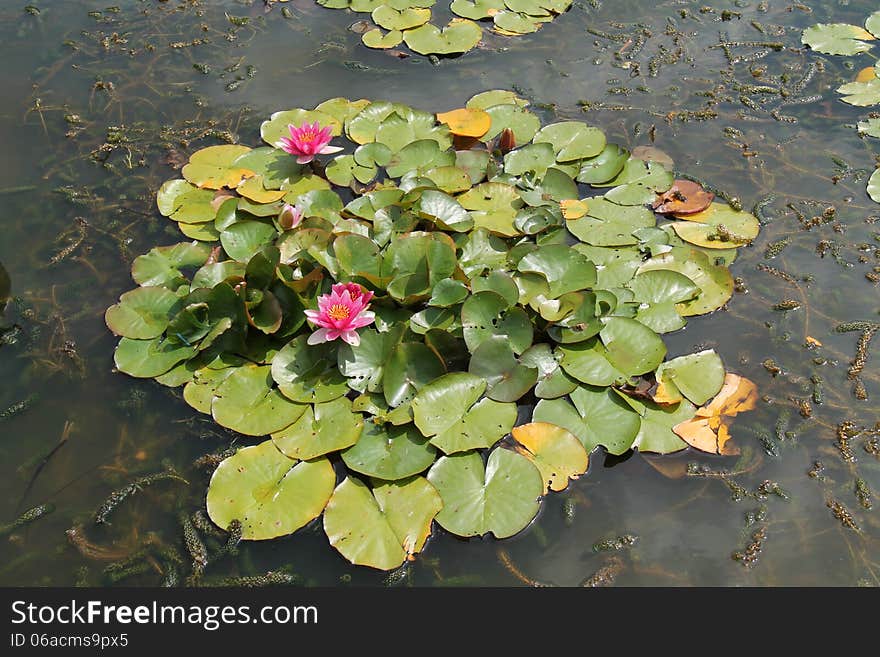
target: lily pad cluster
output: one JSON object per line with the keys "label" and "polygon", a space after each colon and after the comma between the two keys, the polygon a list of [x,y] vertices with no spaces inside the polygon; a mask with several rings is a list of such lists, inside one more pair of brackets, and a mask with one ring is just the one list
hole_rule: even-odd
{"label": "lily pad cluster", "polygon": [[[329,542],[351,563],[394,569],[422,549],[436,524],[459,536],[512,536],[532,522],[544,495],[585,474],[594,448],[618,455],[632,449],[665,454],[689,447],[732,454],[725,417],[746,409],[752,394],[711,350],[669,359],[662,335],[728,303],[734,286],[728,266],[759,231],[756,217],[715,201],[712,194],[611,143],[597,127],[573,120],[543,125],[527,101],[508,91],[496,90],[474,95],[465,107],[435,115],[399,103],[335,98],[314,108],[279,111],[262,124],[263,146],[211,146],[194,153],[178,179],[167,181],[157,193],[157,206],[191,241],[155,248],[133,261],[132,274],[137,285],[105,313],[108,327],[121,338],[114,357],[118,371],[182,388],[185,401],[223,426],[256,439],[217,467],[207,493],[208,515],[222,528],[239,519],[246,540],[263,540],[288,535],[321,516]],[[326,301],[333,286],[367,296],[371,321],[343,340],[313,324],[320,298],[330,318],[346,309]],[[330,128],[341,153],[302,165],[276,145],[289,127],[315,123]],[[731,392],[711,405],[725,386]]]}
{"label": "lily pad cluster", "polygon": [[[880,10],[872,14],[866,19],[864,28],[849,24],[818,24],[803,31],[802,42],[818,52],[834,55],[856,55],[871,51],[873,46],[871,42],[880,38]],[[880,70],[875,66],[868,66],[860,70],[853,81],[838,87],[837,92],[843,95],[842,101],[852,105],[862,107],[872,106],[880,104]],[[880,119],[869,118],[858,123],[858,133],[880,139]],[[880,174],[876,170],[869,179],[867,192],[874,201],[880,203]]]}
{"label": "lily pad cluster", "polygon": [[491,30],[497,34],[508,36],[518,36],[535,32],[545,23],[550,22],[571,7],[571,0],[453,0],[449,8],[456,16],[445,26],[440,27],[431,22],[434,0],[317,0],[318,4],[331,9],[346,9],[354,12],[369,13],[374,27],[363,32],[362,41],[367,47],[379,49],[395,48],[402,43],[417,53],[424,55],[452,55],[464,53],[476,47],[482,37],[480,22],[491,22]]}

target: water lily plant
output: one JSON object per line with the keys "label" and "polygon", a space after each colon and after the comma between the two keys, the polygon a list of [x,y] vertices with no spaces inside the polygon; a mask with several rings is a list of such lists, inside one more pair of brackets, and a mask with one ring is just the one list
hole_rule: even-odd
{"label": "water lily plant", "polygon": [[303,216],[303,209],[298,206],[285,203],[279,215],[279,225],[284,230],[290,230],[297,227],[302,222]]}
{"label": "water lily plant", "polygon": [[[423,550],[435,524],[458,536],[513,536],[533,522],[543,498],[587,473],[592,451],[670,453],[692,448],[722,456],[735,454],[728,421],[758,399],[754,387],[727,370],[713,349],[669,358],[663,336],[730,302],[735,283],[726,263],[730,252],[758,237],[758,218],[718,201],[703,188],[606,140],[601,129],[574,120],[542,125],[526,101],[507,89],[479,93],[462,108],[434,115],[396,102],[338,99],[275,113],[261,125],[261,137],[271,148],[229,144],[204,147],[157,194],[158,211],[177,223],[188,241],[156,248],[134,260],[131,272],[137,285],[104,315],[109,328],[121,338],[113,359],[119,372],[184,387],[184,400],[222,426],[255,440],[219,464],[207,489],[206,512],[219,529],[240,521],[243,540],[265,540],[292,534],[321,515],[328,542],[350,562],[390,571]],[[334,151],[331,130],[348,149],[317,168],[291,166]],[[457,135],[472,141],[456,149]]]}
{"label": "water lily plant", "polygon": [[339,338],[353,346],[360,345],[360,337],[356,331],[374,322],[374,312],[366,310],[374,293],[355,283],[340,283],[332,286],[330,293],[322,295],[318,300],[318,310],[305,310],[306,317],[319,328],[308,337],[308,344],[312,345],[335,340]]}
{"label": "water lily plant", "polygon": [[288,153],[297,157],[297,164],[309,164],[317,154],[326,155],[337,153],[343,148],[329,145],[332,138],[332,130],[330,126],[321,127],[318,121],[311,124],[305,123],[299,126],[287,125],[291,137],[281,137],[276,146]]}

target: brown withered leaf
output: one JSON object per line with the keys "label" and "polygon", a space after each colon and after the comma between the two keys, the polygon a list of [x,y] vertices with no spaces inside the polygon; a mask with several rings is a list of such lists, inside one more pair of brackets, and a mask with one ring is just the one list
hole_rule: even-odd
{"label": "brown withered leaf", "polygon": [[758,400],[757,388],[753,382],[736,374],[727,373],[721,390],[709,404],[697,409],[695,417],[673,427],[673,432],[694,448],[710,453],[726,455],[734,455],[739,453],[739,449],[732,444],[728,444],[730,440],[729,426],[736,414],[754,409]]}
{"label": "brown withered leaf", "polygon": [[662,194],[658,194],[652,206],[655,211],[662,213],[672,213],[676,215],[688,215],[703,211],[711,204],[715,197],[713,193],[706,191],[697,183],[687,180],[676,179],[671,188]]}
{"label": "brown withered leaf", "polygon": [[653,146],[638,146],[632,149],[631,157],[648,162],[649,161],[661,164],[671,171],[674,167],[674,162],[670,156],[665,152]]}

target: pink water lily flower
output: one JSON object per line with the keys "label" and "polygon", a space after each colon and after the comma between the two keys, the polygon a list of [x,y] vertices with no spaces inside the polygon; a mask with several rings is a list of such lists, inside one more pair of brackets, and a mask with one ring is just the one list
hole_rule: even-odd
{"label": "pink water lily flower", "polygon": [[297,164],[309,164],[317,154],[327,155],[341,151],[342,147],[328,146],[332,138],[332,128],[328,126],[322,128],[318,122],[311,124],[305,123],[299,126],[288,125],[290,137],[281,137],[275,145],[286,152],[297,157]]}
{"label": "pink water lily flower", "polygon": [[295,205],[285,204],[282,209],[279,215],[279,224],[283,230],[290,230],[296,227],[302,222],[303,216],[303,209]]}
{"label": "pink water lily flower", "polygon": [[330,293],[322,295],[318,300],[318,310],[304,310],[308,320],[319,328],[308,339],[308,344],[312,345],[335,340],[339,338],[353,346],[359,346],[360,340],[357,330],[374,322],[375,314],[367,309],[374,294],[354,283],[341,283],[333,285]]}

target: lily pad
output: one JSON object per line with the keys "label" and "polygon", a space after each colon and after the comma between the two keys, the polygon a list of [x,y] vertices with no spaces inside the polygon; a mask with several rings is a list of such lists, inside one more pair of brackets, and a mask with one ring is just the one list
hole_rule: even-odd
{"label": "lily pad", "polygon": [[802,35],[802,43],[821,53],[835,55],[853,55],[871,50],[871,44],[866,43],[862,40],[872,40],[874,36],[861,27],[840,23],[818,24],[805,29]]}
{"label": "lily pad", "polygon": [[188,164],[182,168],[181,173],[186,180],[199,188],[214,189],[219,189],[223,187],[235,188],[245,180],[256,174],[249,169],[236,165],[235,161],[242,155],[250,151],[250,147],[238,145],[218,145],[205,148],[198,151],[191,156]]}
{"label": "lily pad", "polygon": [[[180,300],[178,296],[166,288],[146,286],[124,293],[120,298],[119,303],[109,308],[105,314],[105,322],[114,334],[130,338],[146,340],[159,337],[168,325],[170,311]],[[5,304],[5,297],[0,302]]]}
{"label": "lily pad", "polygon": [[270,366],[246,365],[236,369],[217,389],[212,404],[212,415],[219,424],[243,434],[254,436],[264,436],[280,430],[290,425],[302,416],[308,406],[290,401],[273,385]]}
{"label": "lily pad", "polygon": [[482,378],[466,373],[459,372],[443,375],[421,389],[412,402],[413,417],[416,425],[424,436],[431,438],[431,443],[447,454],[478,448],[488,448],[510,431],[516,419],[516,406],[511,403],[502,403],[480,398],[487,385]]}
{"label": "lily pad", "polygon": [[307,345],[307,336],[301,335],[292,340],[277,353],[272,361],[271,374],[281,393],[292,401],[300,403],[317,403],[328,402],[344,395],[348,390],[348,382],[337,366],[335,349],[328,344],[314,345]]}
{"label": "lily pad", "polygon": [[461,318],[464,336],[468,349],[472,353],[485,341],[497,335],[508,341],[513,351],[518,354],[523,352],[531,345],[533,334],[532,324],[524,310],[511,304],[497,292],[485,291],[470,296],[465,302],[461,311]]}
{"label": "lily pad", "polygon": [[552,146],[555,152],[557,161],[561,163],[574,161],[597,156],[603,152],[606,142],[604,133],[597,128],[575,121],[566,121],[545,126],[536,134],[533,140],[535,144],[547,142]]}
{"label": "lily pad", "polygon": [[163,374],[182,361],[189,359],[197,353],[197,347],[183,344],[175,340],[159,337],[148,340],[142,340],[123,337],[118,344],[114,354],[114,362],[118,370],[131,376],[139,378],[152,378]]}
{"label": "lily pad", "polygon": [[579,439],[567,430],[554,424],[539,422],[534,422],[516,427],[512,430],[512,436],[519,444],[515,450],[533,462],[540,472],[547,487],[553,491],[560,491],[566,488],[570,479],[576,479],[586,473],[589,463],[589,456]]}
{"label": "lily pad", "polygon": [[528,366],[516,357],[508,339],[503,336],[494,336],[482,342],[473,352],[468,369],[469,373],[476,375],[484,379],[487,383],[486,396],[491,399],[502,402],[513,402],[518,400],[530,390],[537,382],[537,368]]}
{"label": "lily pad", "polygon": [[135,258],[132,268],[132,277],[140,286],[160,286],[175,290],[180,286],[188,282],[187,278],[181,273],[182,269],[201,266],[205,263],[211,252],[207,245],[196,242],[189,242],[151,249],[149,253]]}
{"label": "lily pad", "polygon": [[221,527],[228,527],[233,520],[240,520],[242,527],[242,538],[249,540],[265,540],[289,534],[306,525],[321,514],[332,495],[336,477],[332,466],[326,457],[309,462],[290,459],[278,451],[270,439],[258,445],[241,449],[219,465],[212,476],[207,495],[207,510],[212,522]]}
{"label": "lily pad", "polygon": [[706,254],[698,250],[685,247],[677,247],[668,252],[649,259],[639,267],[638,273],[654,270],[669,270],[676,271],[686,276],[702,290],[696,299],[678,304],[677,309],[682,316],[692,316],[711,312],[723,306],[732,296],[734,285],[733,277],[728,268],[714,265]]}
{"label": "lily pad", "polygon": [[688,215],[685,221],[673,223],[672,227],[678,236],[685,241],[700,247],[714,249],[728,249],[749,244],[758,234],[760,227],[758,220],[752,214],[742,211],[738,211],[723,203],[713,203],[704,211]]}
{"label": "lily pad", "polygon": [[479,453],[473,452],[441,457],[428,473],[428,479],[438,491],[443,501],[443,508],[435,519],[443,528],[459,536],[480,536],[490,531],[497,539],[512,536],[526,527],[536,515],[545,486],[541,473],[527,458],[510,450],[498,448],[491,452],[485,467]]}
{"label": "lily pad", "polygon": [[569,395],[570,400],[564,399],[543,400],[538,402],[532,416],[533,422],[546,422],[565,428],[579,438],[588,453],[598,446],[604,446],[609,453],[618,455],[629,451],[641,428],[641,419],[639,415],[608,388],[589,386],[580,386]]}
{"label": "lily pad", "polygon": [[[662,391],[664,403],[680,401],[682,395],[698,406],[703,405],[720,391],[724,382],[725,372],[721,359],[714,350],[705,350],[698,353],[683,356],[669,360],[657,368],[656,377],[659,384],[658,393]],[[654,398],[659,401],[656,393]]]}
{"label": "lily pad", "polygon": [[388,481],[400,480],[427,470],[434,462],[437,452],[433,445],[411,424],[400,426],[381,425],[374,422],[366,422],[362,433],[356,444],[341,452],[342,458],[348,468],[358,473]]}
{"label": "lily pad", "polygon": [[217,212],[213,202],[215,194],[211,189],[201,189],[185,180],[168,180],[163,184],[157,194],[157,206],[161,214],[183,224],[199,224],[209,222],[213,220]]}
{"label": "lily pad", "polygon": [[459,18],[453,18],[442,30],[433,24],[428,23],[404,33],[404,39],[407,45],[416,52],[424,55],[433,54],[440,55],[459,54],[474,48],[481,39],[482,31],[476,23],[470,20]]}
{"label": "lily pad", "polygon": [[424,477],[416,477],[406,481],[382,483],[372,490],[356,478],[348,477],[335,489],[324,514],[324,528],[330,542],[346,559],[355,564],[368,566],[382,570],[389,570],[401,565],[405,560],[421,550],[430,534],[432,521],[443,505],[439,493]]}
{"label": "lily pad", "polygon": [[338,398],[331,401],[307,406],[301,416],[292,424],[283,429],[272,434],[272,439],[278,449],[288,457],[304,460],[309,460],[347,448],[355,444],[360,436],[364,425],[363,416],[352,411],[351,401],[346,398]]}

